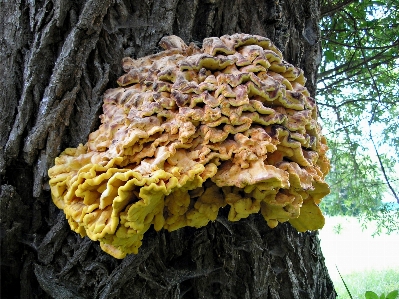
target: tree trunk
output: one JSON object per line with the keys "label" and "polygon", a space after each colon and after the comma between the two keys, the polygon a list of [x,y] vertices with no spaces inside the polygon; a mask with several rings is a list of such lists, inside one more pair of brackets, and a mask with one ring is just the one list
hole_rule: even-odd
{"label": "tree trunk", "polygon": [[122,74],[121,59],[126,56],[135,58],[158,52],[158,43],[163,36],[173,34],[180,36],[186,43],[202,41],[205,37],[242,32],[269,37],[283,53],[287,61],[303,69],[307,78],[307,88],[314,97],[317,67],[320,60],[319,30],[318,25],[320,9],[318,0],[255,1],[247,0],[162,0],[118,1],[104,0],[68,1],[64,0],[18,1],[1,1],[0,16],[3,21],[1,48],[0,154],[1,262],[1,298],[285,298],[335,298],[336,294],[326,268],[316,232],[298,233],[288,224],[281,224],[275,229],[268,228],[262,216],[255,215],[237,222],[228,222],[226,215],[220,215],[216,221],[200,229],[186,228],[173,232],[149,230],[138,255],[128,255],[124,260],[117,260],[101,251],[98,244],[71,231],[63,213],[56,208],[52,202],[48,186],[47,169],[53,165],[55,157],[66,147],[74,147],[87,141],[88,134],[99,126],[103,93],[107,89],[116,86],[116,79]]}

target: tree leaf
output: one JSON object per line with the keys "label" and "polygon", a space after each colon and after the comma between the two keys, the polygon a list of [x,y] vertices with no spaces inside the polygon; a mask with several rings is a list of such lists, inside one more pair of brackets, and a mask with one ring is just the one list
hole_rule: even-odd
{"label": "tree leaf", "polygon": [[379,298],[377,294],[371,291],[366,291],[365,294],[365,298],[368,299],[379,299]]}
{"label": "tree leaf", "polygon": [[396,299],[398,297],[399,291],[397,290],[395,290],[391,292],[386,296],[386,299]]}
{"label": "tree leaf", "polygon": [[325,51],[324,50],[324,55],[327,60],[330,61],[334,61],[335,57],[333,52],[329,50]]}

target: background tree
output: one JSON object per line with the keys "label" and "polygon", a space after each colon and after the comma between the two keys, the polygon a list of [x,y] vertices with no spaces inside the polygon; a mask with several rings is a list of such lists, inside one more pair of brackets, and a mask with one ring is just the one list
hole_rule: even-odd
{"label": "background tree", "polygon": [[[397,170],[399,166],[399,84],[399,9],[397,1],[381,1],[365,0],[363,1],[324,1],[321,22],[321,37],[323,52],[323,57],[318,76],[318,102],[322,119],[330,147],[332,170],[328,178],[331,188],[331,194],[323,201],[322,208],[331,215],[339,214],[360,216],[366,220],[377,220],[379,229],[399,230],[399,177]],[[398,204],[386,203],[388,197],[391,202],[396,201]]]}
{"label": "background tree", "polygon": [[204,37],[242,32],[268,36],[283,52],[285,59],[303,69],[308,80],[307,87],[315,95],[316,72],[320,58],[320,34],[318,25],[321,11],[318,0],[262,1],[175,1],[134,1],[88,0],[84,1],[44,0],[35,2],[15,1],[2,1],[0,9],[2,37],[1,46],[1,93],[0,160],[1,251],[1,298],[335,298],[335,293],[326,269],[316,233],[298,233],[287,223],[270,230],[261,216],[256,215],[235,223],[226,221],[226,215],[220,215],[216,221],[201,229],[185,228],[172,233],[148,231],[139,254],[117,260],[102,252],[97,244],[86,238],[82,239],[70,230],[63,214],[52,203],[47,182],[47,170],[61,150],[86,142],[88,134],[98,127],[103,93],[108,88],[116,86],[115,81],[122,72],[120,61],[124,56],[139,57],[159,51],[157,44],[164,35],[177,34],[186,41],[202,41]]}

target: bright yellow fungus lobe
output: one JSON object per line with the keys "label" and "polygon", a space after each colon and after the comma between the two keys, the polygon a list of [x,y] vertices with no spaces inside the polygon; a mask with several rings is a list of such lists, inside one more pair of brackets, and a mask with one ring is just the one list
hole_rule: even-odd
{"label": "bright yellow fungus lobe", "polygon": [[164,37],[160,44],[166,51],[135,60],[128,58],[123,59],[124,75],[118,79],[119,88],[108,90],[104,96],[102,123],[98,130],[90,134],[88,142],[75,148],[68,148],[55,160],[55,164],[49,171],[52,198],[57,207],[63,210],[73,231],[99,242],[104,251],[117,258],[138,252],[145,232],[153,225],[155,230],[165,229],[172,231],[187,226],[199,228],[216,219],[220,208],[229,207],[228,221],[238,221],[254,213],[261,213],[270,227],[275,227],[280,222],[288,221],[299,231],[320,229],[324,224],[324,218],[318,206],[322,198],[330,192],[324,178],[329,170],[326,141],[317,122],[317,107],[304,86],[305,80],[302,71],[283,60],[281,53],[267,38],[253,35],[235,34],[230,36],[206,38],[201,49],[192,44],[188,46],[177,36]]}

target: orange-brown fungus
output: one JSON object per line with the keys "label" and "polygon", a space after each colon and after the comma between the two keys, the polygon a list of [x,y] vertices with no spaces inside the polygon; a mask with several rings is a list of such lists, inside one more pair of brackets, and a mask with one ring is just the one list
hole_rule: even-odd
{"label": "orange-brown fungus", "polygon": [[165,51],[135,60],[126,57],[123,61],[124,75],[117,80],[120,87],[108,90],[104,97],[102,123],[98,130],[90,134],[88,142],[76,148],[68,148],[56,159],[55,164],[49,171],[51,191],[54,203],[64,211],[71,227],[77,233],[99,241],[103,250],[117,258],[123,258],[126,254],[138,252],[144,234],[153,223],[156,231],[164,228],[171,231],[187,226],[201,227],[216,219],[220,208],[229,206],[228,220],[237,221],[259,211],[272,228],[280,222],[288,221],[300,231],[313,230],[323,227],[324,218],[317,206],[330,189],[323,179],[329,170],[329,162],[326,156],[327,145],[317,121],[317,107],[304,86],[305,80],[303,71],[284,61],[281,53],[269,39],[260,36],[241,34],[228,36],[205,38],[202,50],[192,44],[188,46],[177,36],[164,37],[160,43]]}

